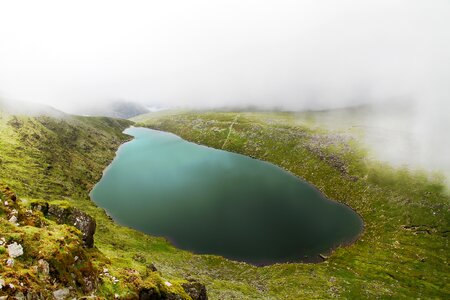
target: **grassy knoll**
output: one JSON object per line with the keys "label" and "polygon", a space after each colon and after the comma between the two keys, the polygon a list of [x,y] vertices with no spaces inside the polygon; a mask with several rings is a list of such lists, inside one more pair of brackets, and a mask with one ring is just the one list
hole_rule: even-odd
{"label": "grassy knoll", "polygon": [[[164,239],[146,235],[112,222],[103,211],[89,200],[88,191],[99,179],[104,169],[113,158],[118,146],[129,138],[121,133],[131,122],[118,119],[74,117],[59,119],[44,117],[21,117],[0,113],[0,177],[2,182],[15,190],[24,203],[22,210],[26,213],[26,203],[39,199],[77,207],[95,217],[97,224],[94,249],[80,250],[74,243],[80,232],[47,220],[50,235],[30,225],[14,227],[1,223],[0,235],[24,244],[24,257],[17,258],[16,270],[12,272],[5,266],[0,267],[0,275],[7,281],[15,274],[29,274],[27,283],[36,286],[33,268],[40,257],[38,253],[26,251],[40,246],[34,238],[42,237],[41,242],[48,244],[48,254],[55,240],[67,240],[70,257],[79,252],[82,257],[91,258],[93,274],[99,274],[107,266],[110,275],[120,279],[115,285],[109,276],[99,276],[97,295],[110,300],[115,293],[124,299],[137,297],[136,290],[138,286],[156,287],[160,293],[176,295],[189,299],[181,287],[186,283],[185,279],[194,279],[206,284],[210,299],[320,299],[336,297],[343,298],[448,298],[450,291],[448,257],[449,198],[442,193],[442,184],[424,175],[395,170],[368,161],[352,140],[316,129],[311,129],[292,122],[289,114],[214,113],[180,113],[148,115],[138,120],[146,126],[173,132],[191,141],[244,154],[272,162],[313,183],[329,197],[348,204],[364,217],[366,227],[363,236],[352,246],[339,249],[321,264],[280,264],[260,268],[215,256],[197,255],[174,248]],[[56,289],[61,287],[65,279],[47,283],[45,288]],[[8,255],[0,248],[0,256],[2,263]],[[154,273],[152,264],[160,271]],[[6,192],[1,199],[11,196]],[[5,209],[0,218],[6,218]]]}
{"label": "grassy knoll", "polygon": [[[326,298],[334,296],[352,298],[447,298],[450,292],[449,279],[450,270],[449,265],[448,233],[450,225],[449,197],[445,195],[442,180],[437,176],[432,177],[420,172],[412,173],[406,169],[393,169],[386,165],[368,160],[366,154],[352,138],[305,126],[291,113],[185,113],[136,119],[143,125],[153,128],[172,132],[190,141],[243,154],[274,163],[313,184],[330,198],[348,204],[362,216],[365,222],[365,231],[359,240],[351,246],[338,249],[327,261],[316,265],[294,264],[276,265],[263,268],[244,267],[243,274],[234,273],[220,279],[237,278],[242,286],[242,293],[251,297],[265,296],[277,298]],[[227,284],[219,285],[217,281],[206,280],[212,289],[220,289]],[[223,261],[225,268],[234,264]]]}

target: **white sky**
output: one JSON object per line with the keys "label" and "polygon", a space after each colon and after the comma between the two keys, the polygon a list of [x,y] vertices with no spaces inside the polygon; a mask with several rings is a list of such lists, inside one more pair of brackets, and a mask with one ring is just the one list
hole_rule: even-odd
{"label": "white sky", "polygon": [[222,0],[94,1],[45,1],[0,0],[0,98],[45,103],[68,112],[75,111],[84,105],[118,99],[125,99],[155,106],[214,107],[230,105],[256,105],[267,108],[276,106],[287,109],[328,108],[368,102],[387,103],[404,98],[417,106],[410,128],[430,165],[441,164],[450,175],[450,133],[450,0]]}
{"label": "white sky", "polygon": [[151,104],[167,106],[201,106],[208,107],[241,104],[245,105],[280,106],[291,109],[332,107],[368,101],[378,101],[400,97],[411,98],[423,105],[427,103],[447,103],[450,95],[450,0],[328,0],[266,1],[262,0],[184,1],[15,1],[0,0],[0,96],[5,98],[47,103],[63,110],[95,101],[121,98]]}

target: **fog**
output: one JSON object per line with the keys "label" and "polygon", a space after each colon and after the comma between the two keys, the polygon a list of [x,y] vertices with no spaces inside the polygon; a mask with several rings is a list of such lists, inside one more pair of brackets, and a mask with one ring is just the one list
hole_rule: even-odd
{"label": "fog", "polygon": [[439,154],[450,148],[450,135],[446,132],[450,127],[450,0],[365,0],[250,1],[246,0],[208,1],[167,1],[1,1],[0,6],[0,97],[7,99],[44,103],[70,113],[87,104],[119,99],[138,102],[149,106],[205,108],[254,105],[263,108],[278,108],[292,110],[335,108],[366,103],[377,103],[387,107],[394,102],[405,102],[414,109],[413,131],[427,142],[439,146]]}

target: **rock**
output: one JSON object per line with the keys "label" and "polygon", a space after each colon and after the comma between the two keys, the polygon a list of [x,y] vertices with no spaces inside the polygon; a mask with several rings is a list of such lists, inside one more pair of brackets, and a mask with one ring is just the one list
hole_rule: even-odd
{"label": "rock", "polygon": [[67,298],[70,294],[70,290],[67,288],[62,288],[64,289],[60,289],[53,292],[53,296],[54,296],[56,300],[66,300]]}
{"label": "rock", "polygon": [[181,285],[187,294],[194,300],[207,300],[208,298],[206,288],[204,285],[199,282],[195,281],[191,281],[191,282],[181,284]]}
{"label": "rock", "polygon": [[7,300],[8,296],[0,296],[0,300]]}
{"label": "rock", "polygon": [[57,223],[70,225],[75,227],[81,231],[83,235],[83,242],[86,248],[92,248],[94,244],[94,236],[96,228],[96,223],[95,219],[90,216],[82,211],[76,208],[70,207],[64,207],[56,205],[49,204],[45,202],[36,202],[31,205],[32,209],[40,211],[47,217],[54,219]]}
{"label": "rock", "polygon": [[50,268],[49,267],[49,263],[46,261],[42,259],[41,258],[38,262],[38,270],[41,274],[46,275],[50,274],[49,273]]}
{"label": "rock", "polygon": [[0,279],[0,291],[3,287],[4,285],[5,287],[5,281],[2,279]]}
{"label": "rock", "polygon": [[[97,286],[97,278],[94,276],[85,276],[84,278],[83,276],[84,287],[85,288],[83,288],[86,293],[89,293],[95,290]],[[96,297],[95,299],[97,299]]]}
{"label": "rock", "polygon": [[23,255],[23,247],[15,242],[7,246],[9,255],[11,258],[15,258],[20,256]]}
{"label": "rock", "polygon": [[18,218],[17,220],[17,218],[14,214],[8,221],[13,224],[17,225]]}
{"label": "rock", "polygon": [[49,204],[47,202],[39,201],[40,202],[35,202],[31,203],[31,206],[32,210],[36,210],[41,212],[45,215],[43,216],[47,216],[48,212]]}
{"label": "rock", "polygon": [[83,233],[83,241],[86,247],[92,248],[94,244],[94,236],[96,228],[96,221],[92,217],[78,209],[73,209],[71,213],[68,218],[69,224],[71,223]]}
{"label": "rock", "polygon": [[150,263],[146,265],[146,267],[149,271],[154,272],[158,271],[154,264],[152,263]]}
{"label": "rock", "polygon": [[165,284],[165,285],[169,287],[170,287],[173,285],[169,282],[167,281],[163,283]]}
{"label": "rock", "polygon": [[8,260],[7,258],[6,264],[7,266],[12,268],[14,265],[14,260],[13,258],[9,258]]}

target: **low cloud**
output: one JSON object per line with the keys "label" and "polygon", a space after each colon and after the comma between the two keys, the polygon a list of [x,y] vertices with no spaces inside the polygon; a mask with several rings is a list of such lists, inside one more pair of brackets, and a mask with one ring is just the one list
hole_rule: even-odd
{"label": "low cloud", "polygon": [[206,1],[70,1],[38,1],[3,1],[0,5],[0,93],[4,98],[44,103],[69,112],[94,102],[123,99],[153,106],[207,108],[230,106],[253,106],[294,110],[332,108],[369,103],[376,103],[388,106],[393,102],[405,102],[416,108],[414,129],[426,139],[450,145],[444,131],[450,128],[448,113],[450,109],[450,34],[450,2],[446,0],[425,1],[421,0],[348,0],[260,1],[254,0]]}

